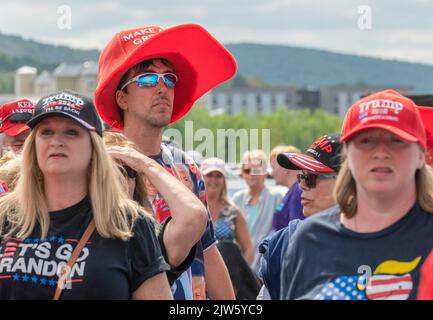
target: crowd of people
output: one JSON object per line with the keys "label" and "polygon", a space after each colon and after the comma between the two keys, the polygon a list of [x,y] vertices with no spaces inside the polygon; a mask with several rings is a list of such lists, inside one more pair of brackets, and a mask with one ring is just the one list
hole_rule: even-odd
{"label": "crowd of people", "polygon": [[[228,170],[224,161],[217,158],[198,159],[194,153],[187,153],[163,138],[163,128],[182,118],[202,95],[234,75],[237,67],[233,56],[200,25],[184,24],[164,30],[155,26],[119,31],[102,51],[98,66],[98,85],[92,98],[66,89],[51,93],[35,103],[23,97],[0,106],[0,299],[103,299],[250,300],[311,299],[326,300],[433,299],[432,251],[433,247],[433,176],[429,162],[426,131],[417,104],[392,89],[365,96],[348,109],[341,133],[323,132],[303,154],[296,146],[278,145],[268,156],[263,150],[249,150],[242,156],[240,174],[247,187],[230,196]],[[266,184],[270,177],[287,191]]]}

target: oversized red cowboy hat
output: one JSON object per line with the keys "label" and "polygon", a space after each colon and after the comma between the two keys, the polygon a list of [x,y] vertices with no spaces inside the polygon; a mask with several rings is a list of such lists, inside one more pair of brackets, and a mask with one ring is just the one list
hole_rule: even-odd
{"label": "oversized red cowboy hat", "polygon": [[123,129],[123,122],[120,117],[119,108],[115,98],[115,94],[122,76],[132,67],[144,60],[160,57],[168,60],[173,65],[179,80],[175,87],[175,93],[172,117],[170,122],[176,121],[188,112],[196,100],[211,89],[234,75],[237,68],[236,62],[232,55],[214,38],[201,26],[194,24],[184,24],[164,30],[156,26],[140,28],[118,32],[101,53],[98,66],[98,85],[95,91],[95,105],[102,119],[110,126],[119,129]]}

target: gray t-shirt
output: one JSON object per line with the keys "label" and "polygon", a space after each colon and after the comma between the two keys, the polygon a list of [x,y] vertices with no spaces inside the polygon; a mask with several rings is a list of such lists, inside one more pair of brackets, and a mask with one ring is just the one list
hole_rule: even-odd
{"label": "gray t-shirt", "polygon": [[433,215],[424,210],[416,203],[407,214],[397,222],[381,231],[372,233],[359,233],[349,230],[340,223],[340,212],[338,208],[312,216],[301,224],[291,241],[284,257],[281,276],[281,299],[352,300],[379,299],[415,299],[417,292],[421,267],[433,247]]}

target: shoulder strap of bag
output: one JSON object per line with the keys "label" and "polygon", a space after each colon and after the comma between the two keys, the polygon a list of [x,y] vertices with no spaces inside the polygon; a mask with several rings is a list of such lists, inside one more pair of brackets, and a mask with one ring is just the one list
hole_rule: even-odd
{"label": "shoulder strap of bag", "polygon": [[[90,223],[81,238],[79,242],[72,253],[71,257],[68,261],[67,266],[63,269],[62,273],[62,277],[59,278],[53,300],[59,300],[60,296],[65,285],[65,280],[69,277],[69,273],[87,242],[95,229],[95,223],[93,218]],[[67,276],[63,275],[67,272]],[[60,281],[63,280],[63,283]]]}

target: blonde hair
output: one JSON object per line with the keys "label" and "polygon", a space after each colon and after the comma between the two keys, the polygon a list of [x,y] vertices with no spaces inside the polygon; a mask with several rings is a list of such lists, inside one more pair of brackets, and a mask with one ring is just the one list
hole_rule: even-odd
{"label": "blonde hair", "polygon": [[[104,238],[118,238],[125,241],[132,237],[132,229],[136,219],[146,214],[136,203],[129,199],[118,178],[113,160],[106,151],[105,146],[100,136],[95,132],[89,132],[92,148],[92,155],[88,173],[89,195],[97,232]],[[47,236],[50,222],[44,188],[44,178],[37,161],[35,141],[37,129],[31,132],[24,145],[22,153],[22,168],[20,176],[14,191],[0,199],[0,236],[7,236],[13,235],[22,238],[28,237],[35,228],[37,222],[40,226],[42,239]],[[4,228],[7,223],[8,228]]]}
{"label": "blonde hair", "polygon": [[[140,152],[140,151],[137,145],[131,141],[123,134],[119,132],[109,131],[105,131],[103,135],[103,139],[106,146],[116,146],[125,147],[136,150]],[[142,175],[137,175],[136,180],[136,184],[134,190],[133,196],[133,200],[146,209],[149,210],[151,209],[147,198],[146,178]],[[127,190],[127,183],[125,178],[121,173],[120,179],[124,185]]]}
{"label": "blonde hair", "polygon": [[[336,200],[343,214],[348,218],[354,217],[356,213],[357,208],[356,184],[348,165],[348,161],[346,155],[346,148],[345,146],[343,154],[344,159],[336,181],[334,192]],[[420,206],[427,212],[433,213],[433,171],[430,165],[424,164],[421,169],[417,170],[415,175],[416,185],[416,199]]]}
{"label": "blonde hair", "polygon": [[260,160],[260,163],[263,169],[267,170],[268,166],[268,158],[265,152],[262,150],[256,149],[258,150],[254,150],[246,151],[243,156],[241,163],[243,168],[244,164],[253,162],[255,161],[250,161],[256,159]]}
{"label": "blonde hair", "polygon": [[269,158],[271,160],[276,157],[281,153],[301,153],[301,152],[297,147],[289,145],[290,146],[283,145],[279,145],[272,149]]}
{"label": "blonde hair", "polygon": [[21,156],[12,151],[8,151],[1,157],[0,162],[0,179],[5,182],[11,192],[14,190],[20,174],[22,161]]}

